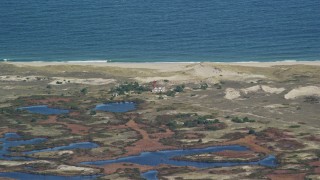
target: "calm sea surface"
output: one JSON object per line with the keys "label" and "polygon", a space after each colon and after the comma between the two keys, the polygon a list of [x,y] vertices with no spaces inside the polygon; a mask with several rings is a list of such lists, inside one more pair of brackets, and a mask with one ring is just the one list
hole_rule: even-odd
{"label": "calm sea surface", "polygon": [[111,60],[117,62],[147,62],[182,61],[218,61],[222,62],[239,61],[269,61],[292,60],[320,60],[320,0],[208,0],[70,0],[53,0],[49,1],[31,0],[0,0],[0,60],[7,59],[11,61],[62,61],[85,60]]}

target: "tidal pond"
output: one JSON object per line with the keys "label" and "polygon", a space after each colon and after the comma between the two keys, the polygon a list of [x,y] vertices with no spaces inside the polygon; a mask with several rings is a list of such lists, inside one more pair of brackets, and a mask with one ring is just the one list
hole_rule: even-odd
{"label": "tidal pond", "polygon": [[200,162],[186,161],[172,160],[173,157],[189,155],[206,153],[217,152],[226,150],[239,151],[245,151],[249,149],[247,147],[236,145],[232,146],[216,146],[204,148],[191,149],[171,150],[160,151],[150,152],[144,152],[138,155],[119,158],[118,159],[99,161],[83,162],[80,164],[95,165],[101,165],[99,166],[106,165],[116,163],[133,163],[143,165],[156,166],[161,164],[165,164],[177,166],[191,166],[199,168],[222,167],[234,166],[239,165],[260,165],[270,167],[274,167],[277,165],[275,156],[270,155],[263,159],[258,161],[246,162]]}
{"label": "tidal pond", "polygon": [[128,112],[136,109],[136,103],[132,102],[116,102],[112,103],[108,103],[96,105],[95,109],[93,110],[102,111],[110,112],[121,113]]}
{"label": "tidal pond", "polygon": [[153,170],[149,170],[151,171],[148,171],[144,173],[141,174],[141,177],[147,180],[158,180],[157,176],[158,172],[159,171]]}
{"label": "tidal pond", "polygon": [[46,115],[54,115],[65,114],[69,113],[69,110],[61,109],[51,108],[46,105],[40,105],[36,106],[29,106],[17,108],[17,110],[25,110],[31,113]]}
{"label": "tidal pond", "polygon": [[48,175],[34,174],[18,172],[2,172],[4,173],[0,173],[0,177],[3,177],[16,179],[21,180],[92,180],[97,178],[98,176],[99,175],[89,176],[64,176]]}
{"label": "tidal pond", "polygon": [[46,139],[44,138],[36,138],[28,140],[20,140],[21,137],[18,134],[14,133],[6,133],[3,138],[0,138],[0,142],[2,143],[0,146],[1,147],[0,154],[0,159],[3,160],[28,160],[29,158],[22,157],[10,156],[11,153],[10,150],[11,147],[15,147],[23,145],[27,145],[38,144],[46,141]]}

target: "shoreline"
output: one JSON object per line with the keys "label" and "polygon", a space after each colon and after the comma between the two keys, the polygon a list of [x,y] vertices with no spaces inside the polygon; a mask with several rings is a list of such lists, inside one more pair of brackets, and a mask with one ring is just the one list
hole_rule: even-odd
{"label": "shoreline", "polygon": [[4,62],[4,61],[0,63],[6,64],[10,64],[18,66],[36,66],[40,67],[44,66],[61,65],[72,65],[89,66],[93,66],[97,67],[102,66],[111,67],[134,68],[154,68],[158,69],[161,68],[166,67],[170,68],[170,66],[183,66],[195,64],[218,65],[232,65],[243,66],[262,67],[266,67],[286,65],[305,65],[320,66],[320,61],[285,61],[263,62],[250,61],[246,62],[118,62],[96,61],[53,61],[49,62],[43,61],[18,62],[9,62],[11,61]]}

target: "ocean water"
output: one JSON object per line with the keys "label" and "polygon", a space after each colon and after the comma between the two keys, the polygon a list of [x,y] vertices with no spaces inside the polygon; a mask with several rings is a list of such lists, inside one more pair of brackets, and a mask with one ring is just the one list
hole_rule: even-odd
{"label": "ocean water", "polygon": [[123,62],[212,61],[224,62],[245,61],[316,60],[320,60],[320,0],[270,0],[266,1],[256,0],[163,0],[159,1],[143,0],[114,0],[110,1],[68,0],[43,1],[35,0],[1,0],[0,5],[0,60],[19,61],[63,61],[86,60],[111,60],[115,62]]}

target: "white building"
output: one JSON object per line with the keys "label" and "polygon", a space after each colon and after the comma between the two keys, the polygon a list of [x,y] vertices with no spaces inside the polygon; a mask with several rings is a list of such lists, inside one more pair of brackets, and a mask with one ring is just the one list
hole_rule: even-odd
{"label": "white building", "polygon": [[155,87],[152,91],[154,93],[158,93],[167,91],[165,89],[165,87]]}

